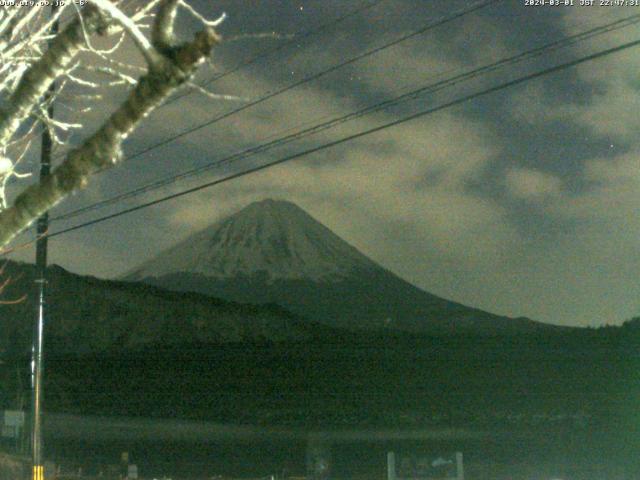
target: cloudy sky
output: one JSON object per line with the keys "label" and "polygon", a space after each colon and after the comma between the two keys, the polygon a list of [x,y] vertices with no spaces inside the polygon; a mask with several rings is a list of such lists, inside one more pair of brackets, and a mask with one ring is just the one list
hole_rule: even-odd
{"label": "cloudy sky", "polygon": [[[506,89],[240,179],[50,240],[51,261],[76,272],[113,278],[202,227],[254,201],[268,197],[292,200],[375,261],[429,292],[496,313],[570,325],[618,324],[640,313],[640,168],[640,51],[640,46]],[[55,209],[54,216],[194,167],[200,166],[291,132],[605,24],[640,13],[640,7],[580,7],[529,7],[521,0],[504,0],[386,49],[152,151],[95,178],[89,188]],[[332,21],[368,3],[360,0],[246,0],[198,1],[192,5],[213,18],[224,11],[229,15],[220,31],[226,39],[199,77],[200,83],[264,51],[288,42],[280,51],[206,86],[212,92],[240,97],[238,101],[213,100],[195,92],[156,111],[125,145],[129,155],[280,88],[405,35],[475,2],[454,0],[384,0],[341,23]],[[504,68],[266,152],[181,180],[169,187],[52,225],[53,231],[174,192],[424,110],[550,66],[640,38],[640,28],[634,24]],[[334,25],[315,35],[290,37],[328,23]],[[101,105],[106,113],[121,97],[113,93]],[[281,37],[243,38],[244,34],[278,33]],[[15,258],[32,259],[33,251],[21,248]],[[186,34],[197,25],[185,19],[180,30]],[[87,117],[87,132],[99,117],[97,112]],[[126,45],[120,55],[132,58],[136,53]]]}

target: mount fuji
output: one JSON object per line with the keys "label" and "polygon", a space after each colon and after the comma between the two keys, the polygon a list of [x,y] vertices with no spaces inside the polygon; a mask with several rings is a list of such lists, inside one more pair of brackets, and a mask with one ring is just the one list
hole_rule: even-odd
{"label": "mount fuji", "polygon": [[237,302],[260,304],[275,303],[299,315],[331,326],[353,330],[395,330],[431,334],[509,334],[552,331],[558,328],[524,318],[510,318],[496,315],[442,298],[419,289],[376,263],[353,247],[296,205],[287,201],[266,199],[255,203],[191,236],[125,275],[124,280],[142,282],[178,291],[193,291]]}

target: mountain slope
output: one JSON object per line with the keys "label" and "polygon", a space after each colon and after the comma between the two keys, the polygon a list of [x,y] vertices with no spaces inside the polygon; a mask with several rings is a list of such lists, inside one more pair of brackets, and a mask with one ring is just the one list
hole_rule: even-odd
{"label": "mountain slope", "polygon": [[286,201],[263,200],[255,203],[195,234],[160,254],[125,276],[125,280],[138,281],[180,291],[193,291],[240,302],[261,303],[276,303],[297,314],[336,327],[354,329],[378,329],[385,328],[433,334],[474,333],[494,334],[552,330],[557,328],[526,319],[513,319],[492,314],[441,298],[419,289],[378,265],[294,204]]}
{"label": "mountain slope", "polygon": [[294,204],[282,201],[266,200],[249,205],[237,214],[227,218],[193,235],[162,253],[126,276],[130,281],[150,277],[160,277],[178,272],[185,272],[202,275],[210,278],[223,279],[261,274],[269,281],[301,279],[317,281],[327,281],[343,278],[354,270],[378,268],[375,263],[359,252]]}
{"label": "mountain slope", "polygon": [[[98,352],[117,349],[128,349],[146,346],[196,343],[219,344],[231,342],[257,342],[306,341],[332,335],[333,331],[326,327],[303,320],[275,305],[246,305],[219,300],[200,294],[172,292],[148,285],[111,281],[73,274],[57,266],[48,269],[48,312],[46,328],[46,348],[58,352]],[[35,313],[34,266],[10,262],[5,271],[14,281],[4,294],[6,298],[17,298],[26,293],[30,294],[25,302],[14,305],[2,305],[0,319],[0,351],[19,354],[27,350],[31,337],[31,330]]]}

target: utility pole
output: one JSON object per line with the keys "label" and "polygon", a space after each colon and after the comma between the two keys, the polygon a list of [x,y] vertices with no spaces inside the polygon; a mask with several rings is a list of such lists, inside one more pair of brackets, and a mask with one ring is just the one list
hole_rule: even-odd
{"label": "utility pole", "polygon": [[[42,435],[43,372],[43,350],[46,298],[46,274],[48,239],[46,235],[48,230],[49,218],[47,211],[37,220],[36,265],[37,310],[37,317],[34,325],[32,349],[31,372],[32,401],[31,406],[31,443],[32,467],[32,480],[44,480],[44,461]],[[47,125],[43,125],[41,149],[40,182],[50,175],[52,150],[53,142]],[[54,112],[52,98],[55,91],[55,83],[53,83],[44,97],[45,102],[50,101],[47,110],[49,118],[53,118]],[[51,27],[51,35],[57,35],[60,26],[56,20]],[[54,1],[51,8],[51,13],[54,17],[58,7]]]}

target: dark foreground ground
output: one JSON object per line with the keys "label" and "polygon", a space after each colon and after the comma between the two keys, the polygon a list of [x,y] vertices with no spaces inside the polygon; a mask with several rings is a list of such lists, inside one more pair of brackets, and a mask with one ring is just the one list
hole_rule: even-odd
{"label": "dark foreground ground", "polygon": [[[335,479],[384,478],[386,454],[389,450],[428,449],[437,452],[463,451],[468,479],[562,480],[640,480],[640,413],[640,347],[638,323],[633,328],[586,332],[569,336],[517,338],[342,338],[333,343],[297,343],[179,344],[84,354],[48,352],[46,368],[46,406],[49,411],[87,416],[130,417],[140,419],[175,419],[302,431],[435,428],[450,428],[488,432],[483,438],[443,440],[344,439],[330,445]],[[82,467],[86,473],[98,473],[100,468],[116,462],[126,450],[145,478],[209,478],[219,474],[250,478],[283,473],[304,474],[307,443],[305,436],[283,438],[207,437],[175,439],[155,436],[104,439],[99,428],[86,438],[65,437],[50,430],[46,442],[48,457],[72,468]],[[9,392],[17,390],[16,367],[9,358],[2,369],[5,406],[12,406]]]}
{"label": "dark foreground ground", "polygon": [[[640,478],[637,459],[628,457],[622,451],[612,455],[608,452],[558,445],[539,438],[538,442],[516,442],[509,444],[491,442],[481,445],[463,442],[447,442],[432,444],[404,442],[371,443],[363,442],[334,445],[332,449],[332,479],[386,479],[386,455],[388,451],[423,451],[447,453],[458,450],[464,451],[466,479],[501,479],[526,480],[539,479],[630,480]],[[106,465],[116,463],[122,451],[128,451],[132,461],[138,465],[141,475],[146,478],[207,479],[220,475],[236,478],[257,478],[272,475],[300,476],[305,474],[306,445],[294,442],[265,442],[248,444],[243,442],[186,444],[154,443],[123,443],[89,444],[82,442],[49,443],[50,456],[72,472],[81,466],[86,474],[97,474],[101,470],[106,471]]]}

